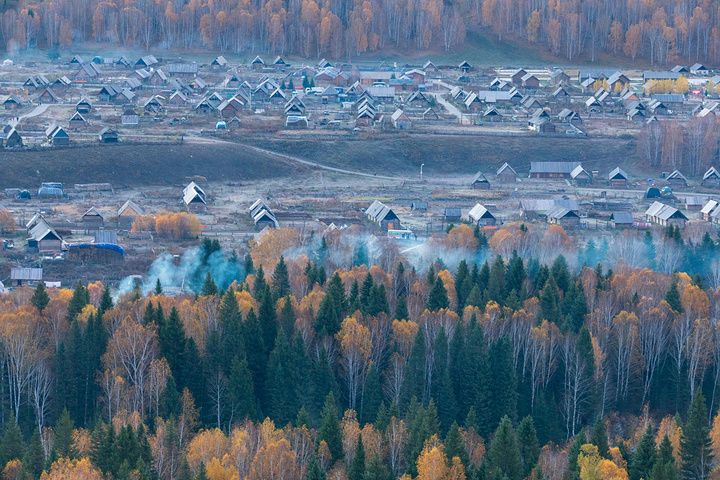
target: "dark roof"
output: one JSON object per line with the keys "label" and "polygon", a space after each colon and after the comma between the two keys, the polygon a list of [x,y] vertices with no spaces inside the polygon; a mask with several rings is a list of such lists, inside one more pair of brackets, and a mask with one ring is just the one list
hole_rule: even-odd
{"label": "dark roof", "polygon": [[613,212],[610,216],[609,220],[613,221],[617,224],[633,224],[633,218],[631,212]]}

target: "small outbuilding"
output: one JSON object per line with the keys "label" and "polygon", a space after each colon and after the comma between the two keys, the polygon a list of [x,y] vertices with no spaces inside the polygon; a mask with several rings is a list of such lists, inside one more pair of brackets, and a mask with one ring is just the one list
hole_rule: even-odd
{"label": "small outbuilding", "polygon": [[495,226],[497,221],[495,217],[490,213],[486,207],[478,203],[471,209],[468,215],[469,221],[473,224],[483,226]]}
{"label": "small outbuilding", "polygon": [[487,178],[482,172],[478,172],[473,179],[471,184],[473,189],[480,190],[486,190],[490,189],[490,183]]}
{"label": "small outbuilding", "polygon": [[623,211],[621,212],[612,212],[609,218],[609,223],[612,228],[624,228],[633,226],[633,220],[632,213]]}

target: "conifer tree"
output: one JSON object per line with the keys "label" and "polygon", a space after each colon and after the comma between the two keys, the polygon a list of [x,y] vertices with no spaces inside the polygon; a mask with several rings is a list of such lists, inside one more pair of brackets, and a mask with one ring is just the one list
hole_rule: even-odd
{"label": "conifer tree", "polygon": [[526,416],[520,423],[517,430],[518,441],[523,465],[523,478],[526,478],[537,464],[540,452],[540,446],[538,441],[537,434],[532,417]]}
{"label": "conifer tree", "polygon": [[41,440],[40,434],[38,429],[33,429],[33,433],[22,461],[23,466],[31,476],[34,479],[39,479],[45,466],[45,455]]}
{"label": "conifer tree", "polygon": [[254,391],[252,376],[246,359],[235,356],[232,361],[230,372],[228,379],[228,387],[230,400],[233,405],[234,413],[235,417],[242,419],[248,418],[253,420],[258,418],[257,407],[256,409],[257,401]]}
{"label": "conifer tree", "polygon": [[512,426],[512,422],[508,416],[504,416],[501,421],[495,433],[488,452],[489,471],[491,478],[499,480],[506,477],[510,480],[521,480],[523,477],[523,468],[521,455],[517,442],[516,434]]}
{"label": "conifer tree", "polygon": [[158,333],[161,352],[168,362],[172,372],[180,372],[184,364],[185,349],[187,340],[183,324],[178,313],[177,309],[173,306],[166,322],[161,325]]}
{"label": "conifer tree", "polygon": [[506,295],[505,270],[505,265],[502,257],[498,254],[490,269],[488,283],[487,287],[488,291],[489,299],[498,303],[504,305]]}
{"label": "conifer tree", "polygon": [[280,259],[273,272],[273,285],[275,298],[281,298],[290,293],[290,284],[288,270],[284,257],[281,254]]}
{"label": "conifer tree", "polygon": [[273,297],[268,287],[266,287],[266,291],[261,300],[258,315],[258,319],[262,332],[264,346],[267,352],[271,352],[274,348],[277,337],[278,327],[277,317]]}
{"label": "conifer tree", "polygon": [[44,282],[40,281],[38,284],[30,300],[30,302],[41,314],[49,302],[49,297],[46,290]]}
{"label": "conifer tree", "polygon": [[489,353],[490,363],[490,369],[492,373],[492,381],[490,382],[491,416],[490,429],[494,428],[499,422],[502,417],[507,416],[512,420],[516,417],[516,412],[517,400],[515,370],[513,366],[512,349],[510,342],[506,337],[502,337],[491,344]]}
{"label": "conifer tree", "polygon": [[458,457],[466,468],[470,465],[469,456],[457,422],[453,422],[449,429],[444,441],[445,453],[448,459]]}
{"label": "conifer tree", "polygon": [[669,305],[675,312],[682,313],[683,309],[680,293],[678,287],[677,279],[673,277],[671,284],[665,296],[665,299]]}
{"label": "conifer tree", "polygon": [[155,295],[162,295],[163,293],[162,285],[160,280],[161,279],[157,278],[155,288]]}
{"label": "conifer tree", "polygon": [[681,475],[683,479],[694,480],[706,479],[712,467],[713,459],[712,443],[710,437],[706,404],[702,392],[698,388],[688,411],[688,418],[682,430],[681,443],[681,454],[682,466]]}
{"label": "conifer tree", "polygon": [[609,447],[606,427],[602,417],[598,416],[592,428],[589,442],[597,447],[599,455],[606,458],[609,456]]}
{"label": "conifer tree", "polygon": [[398,299],[398,301],[396,305],[394,318],[398,320],[408,319],[409,313],[407,307],[407,299],[405,294]]}
{"label": "conifer tree", "polygon": [[588,442],[583,429],[575,438],[568,454],[568,466],[565,473],[565,480],[579,480],[580,476],[580,467],[578,463],[578,459],[582,446]]}
{"label": "conifer tree", "polygon": [[218,295],[218,290],[213,278],[210,272],[208,271],[201,289],[201,295],[203,296]]}
{"label": "conifer tree", "polygon": [[426,308],[430,311],[437,311],[449,307],[449,302],[447,294],[447,291],[441,278],[437,277],[434,282],[427,299]]}
{"label": "conifer tree", "polygon": [[559,300],[558,289],[554,279],[551,275],[547,280],[543,287],[539,297],[540,303],[540,311],[539,313],[541,320],[545,320],[559,325]]}
{"label": "conifer tree", "polygon": [[678,471],[673,453],[673,447],[667,434],[666,434],[660,444],[658,451],[657,459],[649,476],[649,480],[678,480],[679,476]]}
{"label": "conifer tree", "polygon": [[551,275],[554,279],[558,288],[563,292],[567,292],[570,284],[570,276],[567,263],[565,257],[561,254],[556,257],[551,267],[550,272]]}
{"label": "conifer tree", "polygon": [[114,305],[111,294],[109,285],[105,285],[100,299],[99,306],[98,310],[101,316],[106,312],[114,307]]}
{"label": "conifer tree", "polygon": [[362,440],[362,435],[359,435],[354,454],[349,466],[348,473],[348,480],[364,480],[365,478],[366,469],[365,452]]}
{"label": "conifer tree", "polygon": [[651,426],[649,424],[642,438],[635,450],[632,456],[632,461],[628,470],[630,480],[648,479],[656,462],[657,457],[657,453],[655,444],[655,440]]}
{"label": "conifer tree", "polygon": [[321,469],[316,456],[313,456],[308,467],[307,480],[325,480],[326,476],[325,472]]}
{"label": "conifer tree", "polygon": [[280,313],[279,324],[287,340],[289,340],[293,337],[294,333],[295,325],[295,312],[289,295],[287,295],[284,300],[283,306]]}
{"label": "conifer tree", "polygon": [[68,304],[67,317],[68,321],[72,321],[75,320],[84,307],[89,303],[89,293],[86,287],[78,280],[73,291],[73,295]]}
{"label": "conifer tree", "polygon": [[343,453],[342,432],[340,426],[337,407],[334,394],[331,392],[327,395],[321,416],[320,428],[318,432],[318,442],[326,441],[334,462],[343,458]]}
{"label": "conifer tree", "polygon": [[[72,433],[74,428],[74,423],[70,416],[69,410],[64,409],[54,429],[54,438],[53,447],[57,454],[61,458],[75,458],[76,454],[73,447]],[[5,444],[5,440],[3,440],[3,448],[6,448]],[[16,458],[22,458],[20,456]]]}

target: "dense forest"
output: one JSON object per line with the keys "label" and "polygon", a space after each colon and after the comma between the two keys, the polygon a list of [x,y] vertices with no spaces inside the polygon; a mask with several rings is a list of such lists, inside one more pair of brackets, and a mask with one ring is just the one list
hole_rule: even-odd
{"label": "dense forest", "polygon": [[[541,248],[519,248],[541,227],[521,224],[501,229],[490,238],[463,225],[430,245],[439,258],[417,267],[387,248],[378,255],[368,238],[351,231],[302,236],[295,230],[279,229],[254,242],[244,259],[206,239],[195,252],[187,280],[198,292],[191,296],[161,282],[163,266],[152,267],[157,280],[116,292],[98,282],[67,289],[19,288],[0,298],[0,423],[0,461],[3,479],[329,479],[546,480],[715,478],[720,454],[720,325],[720,289],[709,286],[707,275],[678,273],[683,266],[710,262],[719,246],[706,231],[697,244],[674,227],[662,232],[662,242],[647,234],[636,240],[644,253],[625,261],[605,242],[573,246],[560,227],[552,226],[532,242]],[[667,274],[657,268],[664,242],[673,243],[681,257]]]}
{"label": "dense forest", "polygon": [[4,13],[0,26],[3,43],[12,52],[32,47],[56,49],[93,41],[118,46],[173,50],[200,48],[214,49],[220,52],[293,54],[308,58],[355,58],[364,52],[390,49],[394,51],[447,51],[463,47],[467,29],[483,28],[503,40],[535,44],[561,58],[572,60],[580,56],[593,62],[601,54],[639,59],[654,65],[698,61],[716,63],[720,60],[720,4],[715,0],[580,0],[538,2],[534,0],[355,0],[349,1],[283,0],[224,0],[220,1],[186,0],[127,0],[120,2],[93,0],[75,0],[35,1],[21,0],[4,4]]}

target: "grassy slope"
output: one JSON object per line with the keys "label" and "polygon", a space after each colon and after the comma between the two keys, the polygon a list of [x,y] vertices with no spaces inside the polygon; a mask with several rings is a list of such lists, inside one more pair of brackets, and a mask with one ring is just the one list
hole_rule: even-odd
{"label": "grassy slope", "polygon": [[213,181],[242,181],[289,175],[295,167],[271,157],[265,157],[254,152],[250,153],[233,145],[212,144],[208,145],[127,145],[86,147],[66,149],[19,152],[0,151],[0,163],[3,167],[3,172],[0,176],[0,188],[17,187],[34,189],[43,181],[56,181],[66,183],[81,183],[110,182],[116,186],[182,184],[187,176],[202,175]]}
{"label": "grassy slope", "polygon": [[635,140],[598,138],[583,139],[536,137],[456,136],[422,136],[418,135],[402,136],[398,135],[366,140],[357,139],[333,141],[316,141],[273,139],[254,142],[260,147],[309,159],[328,165],[355,169],[370,173],[416,174],[419,170],[419,166],[424,163],[424,173],[437,175],[472,174],[479,170],[493,172],[505,162],[512,164],[520,174],[529,172],[529,161],[582,161],[585,167],[606,172],[621,164],[626,170],[635,171]]}
{"label": "grassy slope", "polygon": [[[527,173],[531,161],[579,160],[588,168],[606,172],[618,165],[633,173],[635,161],[635,141],[626,139],[582,139],[529,137],[387,135],[371,139],[323,140],[294,140],[259,137],[243,140],[263,148],[308,159],[327,165],[370,173],[413,175],[418,173],[420,164],[426,164],[423,171],[429,175],[470,175],[480,170],[493,173],[504,162],[511,163],[521,175]],[[117,186],[182,184],[188,176],[201,175],[212,181],[246,181],[289,176],[305,169],[270,156],[247,152],[241,145],[216,144],[186,145],[123,145],[23,152],[0,152],[0,162],[3,166],[3,173],[0,177],[0,188],[14,187],[35,188],[43,181],[57,181],[69,184],[74,183],[109,182]]]}

